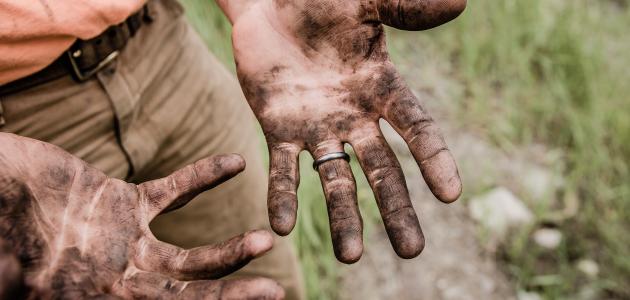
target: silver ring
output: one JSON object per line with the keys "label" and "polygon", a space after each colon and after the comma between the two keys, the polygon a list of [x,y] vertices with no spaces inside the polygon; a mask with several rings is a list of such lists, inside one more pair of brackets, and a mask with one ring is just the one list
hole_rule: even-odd
{"label": "silver ring", "polygon": [[327,154],[326,154],[317,159],[313,162],[313,168],[318,171],[318,167],[322,164],[329,161],[339,159],[343,159],[347,161],[348,162],[350,162],[350,157],[347,153],[343,152],[335,152]]}

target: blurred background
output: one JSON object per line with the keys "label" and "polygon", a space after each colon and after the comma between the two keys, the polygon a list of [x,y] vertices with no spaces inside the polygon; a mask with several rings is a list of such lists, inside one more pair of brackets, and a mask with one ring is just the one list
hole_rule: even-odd
{"label": "blurred background", "polygon": [[[447,140],[458,161],[465,191],[461,199],[453,205],[441,205],[429,193],[405,145],[385,123],[382,127],[403,164],[414,203],[427,239],[427,246],[420,258],[406,261],[397,258],[387,240],[371,191],[357,165],[353,165],[359,186],[359,199],[366,226],[364,256],[358,264],[347,266],[338,263],[333,255],[325,205],[318,178],[309,167],[310,157],[303,154],[298,225],[291,237],[299,254],[310,299],[630,299],[630,0],[472,0],[464,14],[454,22],[427,32],[413,33],[389,30],[388,42],[392,58],[414,91],[426,105],[444,131]],[[211,51],[233,70],[229,24],[212,0],[183,0],[189,17],[208,44]],[[261,153],[267,154],[261,135]]]}

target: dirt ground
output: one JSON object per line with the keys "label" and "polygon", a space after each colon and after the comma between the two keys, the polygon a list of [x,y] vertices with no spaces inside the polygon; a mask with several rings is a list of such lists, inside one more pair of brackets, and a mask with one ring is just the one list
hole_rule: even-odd
{"label": "dirt ground", "polygon": [[[492,255],[479,244],[477,224],[469,217],[465,201],[459,201],[450,205],[443,204],[436,200],[428,189],[405,143],[385,122],[381,127],[397,155],[405,172],[413,204],[418,214],[426,239],[425,251],[417,259],[405,260],[398,258],[392,249],[382,224],[373,225],[367,238],[364,255],[357,264],[342,267],[341,299],[455,299],[459,300],[472,299],[516,299],[516,291],[500,268]],[[413,74],[407,70],[406,76],[443,130],[450,148],[457,159],[465,190],[462,198],[473,196],[466,192],[472,187],[485,184],[485,181],[491,181],[498,175],[513,172],[512,158],[506,157],[472,134],[455,128],[455,121],[448,115],[446,106],[440,103],[440,98],[456,96],[453,87],[445,77],[434,76],[440,71],[430,69],[420,74]]]}

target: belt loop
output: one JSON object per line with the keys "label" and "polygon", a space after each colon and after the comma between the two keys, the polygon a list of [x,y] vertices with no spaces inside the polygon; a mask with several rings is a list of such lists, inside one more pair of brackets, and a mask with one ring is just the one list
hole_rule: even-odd
{"label": "belt loop", "polygon": [[2,102],[2,98],[0,98],[0,128],[2,128],[6,123],[4,117]]}

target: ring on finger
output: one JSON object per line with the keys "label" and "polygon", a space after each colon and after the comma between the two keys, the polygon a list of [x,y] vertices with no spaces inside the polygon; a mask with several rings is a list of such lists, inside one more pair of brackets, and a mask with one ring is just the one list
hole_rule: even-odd
{"label": "ring on finger", "polygon": [[318,167],[322,164],[326,162],[338,159],[343,159],[347,161],[348,162],[350,162],[350,157],[347,153],[343,152],[332,152],[334,153],[329,153],[324,155],[317,159],[313,162],[313,168],[318,171]]}

